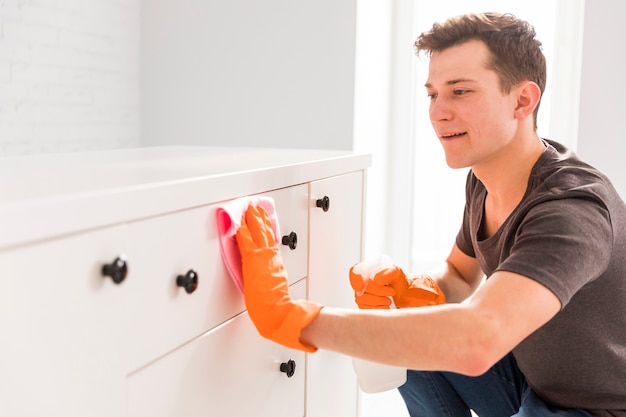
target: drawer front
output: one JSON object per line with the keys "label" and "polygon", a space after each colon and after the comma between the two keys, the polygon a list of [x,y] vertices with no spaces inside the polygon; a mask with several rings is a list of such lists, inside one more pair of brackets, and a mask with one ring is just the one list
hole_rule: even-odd
{"label": "drawer front", "polygon": [[[216,210],[219,205],[210,205],[135,222],[128,225],[129,239],[128,259],[130,269],[127,288],[136,304],[132,305],[128,320],[134,330],[130,351],[131,369],[139,368],[245,310],[243,298],[232,281],[222,260],[216,224]],[[274,191],[266,194],[275,200],[282,235],[288,236],[292,232],[297,233],[297,247],[293,250],[281,244],[281,251],[289,276],[290,284],[306,276],[308,249],[307,222],[307,199],[308,187],[304,185]],[[185,277],[192,270],[198,280],[197,288],[189,294],[184,287],[177,285],[178,276]]]}
{"label": "drawer front", "polygon": [[[129,238],[128,260],[130,269],[127,287],[135,303],[128,318],[134,331],[130,351],[131,369],[138,368],[234,316],[245,309],[243,298],[231,280],[221,259],[219,242],[215,225],[216,206],[206,206],[128,224]],[[198,281],[196,289],[189,294],[184,287],[177,285],[178,276],[187,276],[190,270],[195,273]]]}
{"label": "drawer front", "polygon": [[[194,417],[217,416],[242,417],[302,417],[304,413],[304,353],[286,348],[259,337],[246,312],[234,318],[201,336],[149,366],[128,376],[128,417],[166,417],[177,416]],[[304,299],[306,287],[303,281],[292,286],[292,294]],[[290,377],[280,370],[281,364],[287,364],[291,359],[295,364],[295,373]]]}
{"label": "drawer front", "polygon": [[118,285],[101,274],[102,267],[127,249],[124,227],[112,227],[89,233],[85,233],[29,246],[0,252],[0,268],[2,275],[0,294],[0,319],[2,354],[0,358],[0,416],[40,416],[44,415],[91,416],[122,416],[124,387],[120,382],[125,374],[126,364],[124,360],[128,342],[126,300],[126,280]]}

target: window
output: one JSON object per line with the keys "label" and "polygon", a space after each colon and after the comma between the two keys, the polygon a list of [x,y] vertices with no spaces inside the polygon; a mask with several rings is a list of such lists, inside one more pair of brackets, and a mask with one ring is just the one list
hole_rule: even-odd
{"label": "window", "polygon": [[429,29],[434,21],[442,21],[454,15],[470,12],[494,11],[511,13],[530,22],[535,28],[544,48],[548,65],[547,87],[542,100],[538,120],[538,129],[541,136],[554,139],[574,148],[576,144],[582,27],[584,0],[529,0],[517,1],[485,0],[407,1],[379,2],[372,0],[360,0],[358,4],[355,111],[355,150],[372,152],[373,165],[368,174],[365,259],[384,253],[389,254],[396,263],[409,270],[419,270],[447,256],[461,221],[464,198],[464,182],[468,170],[453,170],[447,167],[442,151],[428,119],[428,101],[423,87],[427,74],[427,60],[414,57],[412,46],[417,34]]}

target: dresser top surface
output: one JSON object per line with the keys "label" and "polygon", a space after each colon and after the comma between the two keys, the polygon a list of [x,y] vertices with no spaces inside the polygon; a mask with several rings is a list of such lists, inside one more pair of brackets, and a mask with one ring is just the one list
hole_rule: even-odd
{"label": "dresser top surface", "polygon": [[[123,222],[285,187],[367,168],[371,162],[370,155],[336,150],[321,150],[221,147],[181,147],[144,148],[59,154],[0,157],[0,248],[22,243],[43,236],[43,232],[37,232],[37,226],[43,226],[48,234],[75,231]],[[55,222],[60,226],[54,227],[50,222]]]}
{"label": "dresser top surface", "polygon": [[192,181],[201,179],[226,177],[254,171],[268,171],[317,163],[320,174],[335,161],[351,159],[364,156],[343,151],[257,148],[193,147],[155,147],[120,150],[9,157],[0,158],[0,204],[30,200],[39,200],[77,194],[120,191],[124,189],[159,185],[180,181]]}

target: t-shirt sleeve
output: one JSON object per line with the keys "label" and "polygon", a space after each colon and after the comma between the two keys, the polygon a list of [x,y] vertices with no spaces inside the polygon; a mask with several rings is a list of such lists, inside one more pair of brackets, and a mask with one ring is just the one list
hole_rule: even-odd
{"label": "t-shirt sleeve", "polygon": [[567,198],[547,201],[537,205],[528,212],[517,231],[510,256],[496,269],[521,274],[539,282],[552,291],[560,300],[563,308],[582,286],[600,276],[607,267],[611,254],[613,238],[610,215],[604,205],[596,200],[584,198]]}

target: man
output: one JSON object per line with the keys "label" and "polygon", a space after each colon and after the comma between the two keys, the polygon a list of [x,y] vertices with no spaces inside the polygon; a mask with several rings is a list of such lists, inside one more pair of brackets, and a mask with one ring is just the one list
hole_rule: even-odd
{"label": "man", "polygon": [[[379,309],[346,310],[322,306],[313,302],[292,300],[288,293],[284,270],[265,212],[249,207],[237,237],[242,255],[246,303],[252,319],[262,335],[282,344],[312,352],[319,348],[411,369],[400,391],[412,416],[469,416],[472,408],[481,416],[626,416],[626,208],[607,178],[556,142],[540,139],[536,131],[537,110],[545,84],[545,59],[532,27],[514,16],[490,13],[455,17],[423,34],[416,40],[416,49],[430,57],[427,87],[431,122],[445,152],[447,164],[453,168],[469,167],[463,225],[441,270],[407,277],[398,266],[382,271],[365,289],[361,277],[350,272],[359,306]],[[400,309],[388,311],[387,295],[392,295]],[[445,297],[446,304],[436,304]]]}

